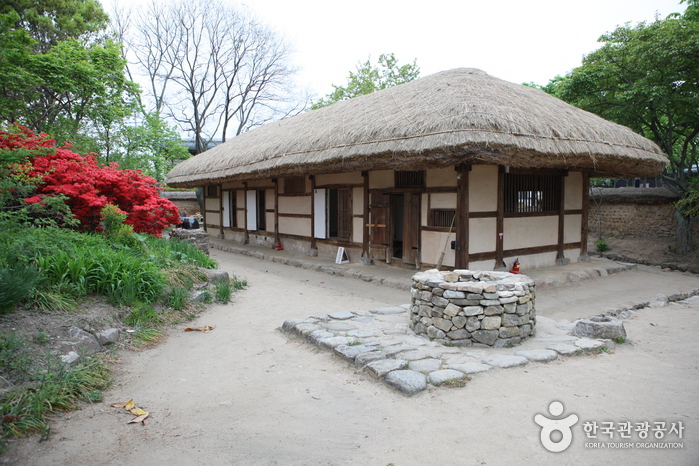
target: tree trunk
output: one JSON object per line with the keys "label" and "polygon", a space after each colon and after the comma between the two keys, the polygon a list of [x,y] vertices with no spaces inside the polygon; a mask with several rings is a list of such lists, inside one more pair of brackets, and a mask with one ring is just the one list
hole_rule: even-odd
{"label": "tree trunk", "polygon": [[686,217],[681,213],[679,209],[676,209],[675,215],[676,219],[676,232],[677,254],[680,255],[687,255],[692,250],[692,238],[691,217]]}

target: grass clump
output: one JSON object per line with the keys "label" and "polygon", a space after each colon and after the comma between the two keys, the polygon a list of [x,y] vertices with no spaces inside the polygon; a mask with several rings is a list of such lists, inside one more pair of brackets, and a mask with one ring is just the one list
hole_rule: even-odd
{"label": "grass clump", "polygon": [[608,244],[605,240],[601,238],[596,241],[595,245],[598,252],[604,252],[608,250],[609,248]]}
{"label": "grass clump", "polygon": [[6,447],[5,439],[39,432],[44,439],[49,433],[48,416],[52,413],[74,409],[79,401],[97,402],[102,400],[101,391],[108,386],[110,379],[108,367],[101,361],[95,358],[86,361],[74,367],[67,366],[57,355],[47,354],[43,361],[36,360],[27,355],[25,342],[14,334],[1,333],[0,338],[0,367],[3,383],[8,387],[0,392],[0,414],[2,422],[0,426],[0,451]]}

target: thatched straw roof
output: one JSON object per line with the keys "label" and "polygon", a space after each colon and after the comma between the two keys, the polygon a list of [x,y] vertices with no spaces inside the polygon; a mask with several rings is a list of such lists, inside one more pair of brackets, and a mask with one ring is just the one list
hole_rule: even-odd
{"label": "thatched straw roof", "polygon": [[626,128],[569,105],[541,91],[501,80],[475,69],[454,69],[432,75],[407,83],[259,127],[179,164],[170,171],[166,181],[169,186],[191,187],[228,181],[377,169],[396,169],[407,170],[460,164],[499,164],[519,168],[554,168],[588,170],[600,175],[635,176],[651,176],[661,171],[668,161],[657,145]]}

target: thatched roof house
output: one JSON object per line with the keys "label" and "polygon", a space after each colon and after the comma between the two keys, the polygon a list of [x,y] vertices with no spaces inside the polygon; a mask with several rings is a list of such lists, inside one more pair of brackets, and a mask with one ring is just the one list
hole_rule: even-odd
{"label": "thatched roof house", "polygon": [[[553,245],[507,247],[505,217],[560,215],[556,251],[559,260],[576,243],[576,258],[585,252],[580,225],[574,239],[562,225],[582,222],[570,216],[581,215],[587,198],[588,176],[651,176],[660,172],[668,161],[657,145],[628,129],[569,105],[541,91],[501,80],[475,69],[454,69],[259,127],[175,166],[165,181],[172,187],[218,186],[225,194],[210,189],[211,198],[220,199],[209,203],[207,225],[216,225],[225,237],[227,227],[234,239],[250,239],[250,232],[263,243],[287,236],[290,241],[308,240],[313,250],[320,238],[332,246],[362,247],[362,255],[377,259],[406,258],[406,254],[394,254],[408,228],[412,251],[408,264],[436,263],[434,240],[441,242],[455,231],[457,242],[451,260],[454,266],[493,260],[483,267],[498,266],[508,253],[548,254]],[[493,217],[493,238],[468,239],[473,220]],[[307,197],[307,204],[297,199],[278,202],[284,195]],[[371,245],[386,246],[382,254],[372,254]],[[347,219],[331,220],[344,210],[350,209]],[[464,242],[469,241],[480,253],[474,254]],[[414,173],[401,182],[399,173]],[[375,209],[377,218],[387,216],[382,222],[372,220]],[[549,264],[549,258],[531,265]],[[573,207],[571,195],[580,203]],[[235,200],[229,194],[241,191]],[[282,184],[295,185],[288,191]]]}

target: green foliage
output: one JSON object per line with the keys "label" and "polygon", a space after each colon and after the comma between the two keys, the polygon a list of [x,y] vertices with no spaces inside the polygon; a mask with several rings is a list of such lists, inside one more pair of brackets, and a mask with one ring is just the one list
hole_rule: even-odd
{"label": "green foliage", "polygon": [[215,300],[220,303],[227,303],[231,300],[232,292],[233,291],[229,280],[225,282],[219,282],[214,285],[214,292]]}
{"label": "green foliage", "polygon": [[689,188],[684,198],[677,201],[676,206],[682,212],[684,216],[694,218],[699,217],[699,178],[695,178],[689,182]]}
{"label": "green foliage", "polygon": [[412,64],[399,66],[395,54],[381,54],[378,60],[378,65],[372,65],[371,58],[356,67],[356,72],[350,72],[346,87],[333,85],[334,91],[311,105],[313,110],[330,105],[337,102],[373,92],[414,80],[419,76],[420,70],[415,60]]}
{"label": "green foliage", "polygon": [[604,252],[608,250],[608,246],[607,242],[603,239],[598,239],[595,244],[597,252]]}
{"label": "green foliage", "polygon": [[189,288],[181,286],[178,286],[171,289],[168,296],[167,305],[175,310],[179,311],[183,309],[186,303],[187,298],[189,294]]}
{"label": "green foliage", "polygon": [[32,295],[36,287],[40,282],[41,276],[36,267],[19,264],[9,265],[0,265],[0,314],[5,314],[11,312],[15,306]]}
{"label": "green foliage", "polygon": [[[108,366],[96,359],[92,359],[75,367],[66,366],[57,355],[48,354],[44,365],[40,368],[38,362],[27,357],[23,359],[24,368],[33,382],[32,390],[17,388],[0,392],[0,415],[3,419],[0,429],[0,434],[3,438],[18,437],[31,433],[40,433],[44,439],[49,434],[48,416],[52,413],[76,409],[78,400],[95,401],[101,398],[100,391],[108,387],[110,380]],[[22,353],[17,346],[13,354],[14,358],[22,357]],[[0,333],[0,343],[7,336]]]}
{"label": "green foliage", "polygon": [[31,374],[33,361],[26,351],[27,346],[23,339],[15,333],[0,333],[0,372],[5,381],[13,385],[22,383],[28,380]]}

